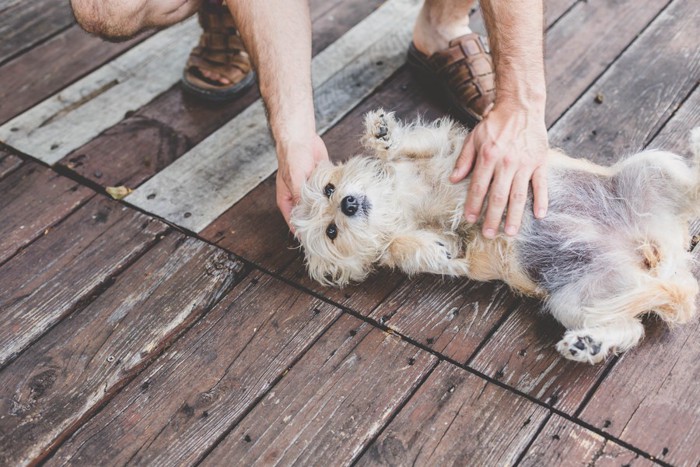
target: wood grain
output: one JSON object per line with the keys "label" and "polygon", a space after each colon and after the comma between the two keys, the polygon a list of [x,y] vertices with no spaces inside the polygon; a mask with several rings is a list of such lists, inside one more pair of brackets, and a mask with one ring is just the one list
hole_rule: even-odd
{"label": "wood grain", "polygon": [[204,465],[215,466],[226,464],[247,465],[263,464],[300,465],[320,464],[349,465],[379,432],[437,361],[434,356],[354,318],[346,315],[333,325],[290,371],[269,393],[227,436],[205,460]]}
{"label": "wood grain", "polygon": [[[692,0],[676,0],[658,15],[654,21],[577,102],[553,128],[550,132],[551,143],[578,157],[585,157],[609,164],[625,154],[634,153],[647,144],[697,84],[700,73],[700,51],[694,38],[697,34],[697,25],[700,20],[700,10]],[[595,101],[598,95],[602,100],[601,104]]]}
{"label": "wood grain", "polygon": [[3,465],[21,465],[40,461],[50,449],[73,432],[142,368],[182,333],[188,326],[211,308],[245,273],[244,266],[229,254],[195,239],[189,239],[179,234],[171,234],[148,252],[115,281],[113,285],[88,306],[60,323],[4,370],[0,377],[0,460]]}
{"label": "wood grain", "polygon": [[501,319],[520,301],[502,283],[480,283],[459,278],[443,278],[435,276],[425,275],[407,280],[372,312],[371,317],[401,334],[415,339],[420,343],[457,362],[466,363],[480,344],[494,330]]}
{"label": "wood grain", "polygon": [[441,362],[428,379],[359,460],[358,465],[513,465],[546,418],[547,410],[448,363]]}
{"label": "wood grain", "polygon": [[166,229],[165,225],[106,198],[98,197],[91,201],[0,267],[0,366],[4,365],[92,295],[112,276],[142,254]]}
{"label": "wood grain", "polygon": [[[91,190],[38,164],[32,162],[25,164],[0,181],[0,219],[4,220],[0,225],[0,265],[20,249],[28,244],[84,203],[94,194]],[[8,170],[18,162],[12,156],[8,156]],[[5,165],[4,160],[0,159],[0,167]]]}
{"label": "wood grain", "polygon": [[552,465],[572,467],[576,466],[587,467],[621,465],[633,467],[657,465],[651,461],[603,437],[557,415],[552,416],[518,465],[525,467],[545,466]]}
{"label": "wood grain", "polygon": [[0,125],[13,117],[45,99],[95,69],[103,65],[151,34],[145,34],[126,42],[112,43],[103,41],[82,31],[79,26],[73,25],[66,30],[0,67]]}
{"label": "wood grain", "polygon": [[[120,122],[63,158],[60,164],[78,173],[82,176],[102,186],[121,186],[136,187],[184,154],[259,98],[257,86],[251,87],[233,101],[219,104],[207,102],[183,93],[178,83],[134,113],[130,113]],[[324,49],[377,7],[378,1],[354,0],[343,0],[334,3],[327,16],[318,17],[313,23],[313,55]]]}
{"label": "wood grain", "polygon": [[[127,202],[189,230],[199,232],[273,172],[276,167],[274,145],[267,129],[267,123],[262,102],[258,101],[136,190],[126,198]],[[405,45],[411,37],[410,20],[417,12],[418,4],[417,0],[390,0],[313,59],[312,76],[315,92],[316,125],[318,133],[323,133],[395,71],[404,61]]]}
{"label": "wood grain", "polygon": [[49,37],[74,24],[73,14],[66,0],[45,0],[37,2],[11,2],[5,6],[0,13],[0,38],[0,64],[1,64],[31,48]]}
{"label": "wood grain", "polygon": [[22,164],[22,160],[18,157],[8,153],[0,149],[0,180],[17,168]]}
{"label": "wood grain", "polygon": [[191,464],[199,459],[266,394],[273,385],[339,315],[340,311],[259,272],[253,272],[188,332],[123,390],[92,419],[63,444],[46,465],[69,464],[131,463],[140,464]]}
{"label": "wood grain", "polygon": [[201,30],[193,18],[160,32],[29,110],[0,126],[0,140],[50,165],[89,141],[101,132],[119,122],[128,111],[139,108],[170,87],[180,79],[182,72],[182,64],[186,61],[192,45],[199,37]]}

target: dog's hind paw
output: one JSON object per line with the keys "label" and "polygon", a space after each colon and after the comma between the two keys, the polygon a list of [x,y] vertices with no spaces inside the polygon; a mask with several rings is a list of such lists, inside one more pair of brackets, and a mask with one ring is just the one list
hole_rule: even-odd
{"label": "dog's hind paw", "polygon": [[365,147],[378,151],[386,151],[391,147],[393,130],[396,125],[396,121],[393,112],[388,113],[380,108],[365,115],[365,133],[363,140]]}
{"label": "dog's hind paw", "polygon": [[604,360],[608,353],[608,349],[604,348],[602,343],[596,340],[582,331],[567,331],[562,340],[559,341],[556,347],[559,352],[567,359],[579,362],[587,362],[593,364],[598,363]]}

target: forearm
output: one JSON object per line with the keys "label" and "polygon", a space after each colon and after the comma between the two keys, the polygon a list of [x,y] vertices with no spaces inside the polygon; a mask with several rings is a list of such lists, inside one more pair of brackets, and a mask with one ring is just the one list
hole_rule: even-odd
{"label": "forearm", "polygon": [[260,1],[240,0],[228,2],[258,76],[261,93],[268,112],[269,123],[279,151],[280,145],[294,144],[298,140],[315,133],[315,125],[311,77],[311,29],[308,0],[270,0]]}
{"label": "forearm", "polygon": [[514,0],[510,1],[494,0],[482,0],[481,4],[489,36],[490,44],[496,72],[496,106],[519,107],[544,113],[546,95],[546,88],[544,72],[543,43],[543,0]]}

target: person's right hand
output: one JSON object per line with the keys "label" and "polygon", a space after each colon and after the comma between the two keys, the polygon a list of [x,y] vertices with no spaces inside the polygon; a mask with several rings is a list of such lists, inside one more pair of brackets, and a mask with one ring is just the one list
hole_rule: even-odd
{"label": "person's right hand", "polygon": [[322,139],[315,132],[308,137],[294,142],[281,141],[277,143],[278,170],[276,178],[276,195],[277,205],[290,229],[294,233],[293,227],[290,223],[291,210],[299,201],[302,187],[318,163],[329,159],[326,147]]}

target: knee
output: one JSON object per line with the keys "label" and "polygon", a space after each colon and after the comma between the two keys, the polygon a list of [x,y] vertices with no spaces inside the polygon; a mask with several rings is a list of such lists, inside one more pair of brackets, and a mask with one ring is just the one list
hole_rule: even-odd
{"label": "knee", "polygon": [[86,31],[107,40],[116,41],[129,39],[141,31],[142,27],[140,2],[131,0],[118,2],[95,0],[70,0],[75,18],[79,25]]}

